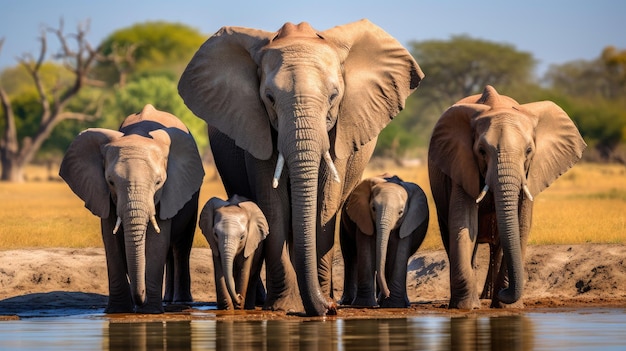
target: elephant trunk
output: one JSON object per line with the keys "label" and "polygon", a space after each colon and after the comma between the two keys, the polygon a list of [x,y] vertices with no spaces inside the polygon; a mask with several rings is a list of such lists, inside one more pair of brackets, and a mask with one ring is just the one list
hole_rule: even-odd
{"label": "elephant trunk", "polygon": [[[317,206],[319,170],[324,150],[328,150],[328,146],[321,145],[316,136],[320,135],[319,129],[311,126],[308,117],[296,117],[291,131],[286,133],[293,136],[292,142],[283,143],[291,184],[292,210],[292,224],[294,240],[295,260],[295,268],[302,301],[307,315],[325,315],[332,306],[324,297],[320,287],[317,267],[318,263],[316,243],[317,227]],[[279,150],[283,148],[279,144]]]}
{"label": "elephant trunk", "polygon": [[520,299],[523,291],[523,270],[518,210],[519,204],[519,197],[521,190],[521,182],[514,166],[501,161],[498,165],[498,183],[494,192],[497,224],[504,257],[507,266],[508,274],[509,286],[498,293],[498,297],[500,301],[506,304],[512,304]]}
{"label": "elephant trunk", "polygon": [[139,306],[144,304],[146,300],[146,234],[149,216],[138,203],[130,202],[128,208],[123,216],[124,236],[127,266],[132,295],[134,303]]}
{"label": "elephant trunk", "polygon": [[221,257],[222,265],[227,289],[236,308],[242,307],[242,300],[241,295],[237,293],[234,278],[234,260],[236,255],[237,247],[237,243],[231,238],[225,237],[224,242],[220,244],[224,251]]}
{"label": "elephant trunk", "polygon": [[378,215],[376,234],[376,259],[377,273],[376,275],[381,295],[381,301],[391,296],[387,283],[385,274],[386,266],[386,258],[390,233],[392,226],[387,218],[386,220],[387,215],[384,210]]}

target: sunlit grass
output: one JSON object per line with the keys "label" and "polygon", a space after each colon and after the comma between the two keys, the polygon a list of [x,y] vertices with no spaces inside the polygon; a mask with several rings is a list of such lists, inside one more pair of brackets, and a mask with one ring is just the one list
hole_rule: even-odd
{"label": "sunlit grass", "polygon": [[[614,165],[579,164],[560,178],[536,198],[530,244],[626,243],[626,167]],[[99,219],[90,213],[63,181],[34,181],[21,184],[0,183],[0,249],[12,249],[30,247],[102,247]],[[367,169],[365,176],[377,175],[386,172],[398,175],[405,180],[415,182],[421,186],[428,195],[431,215],[428,234],[421,249],[425,250],[442,248],[436,217],[436,210],[432,200],[426,167],[422,165],[407,167],[394,166],[387,169]],[[212,196],[225,197],[224,190],[213,169],[208,169],[200,196],[200,208]],[[197,228],[194,243],[194,247],[208,247],[206,240]],[[38,179],[47,179],[46,172]]]}

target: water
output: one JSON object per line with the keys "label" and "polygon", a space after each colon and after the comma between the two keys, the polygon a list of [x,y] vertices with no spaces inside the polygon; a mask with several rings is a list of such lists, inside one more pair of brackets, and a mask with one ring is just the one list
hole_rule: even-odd
{"label": "water", "polygon": [[448,317],[428,315],[394,319],[304,319],[249,321],[220,321],[205,319],[181,321],[125,322],[123,318],[108,318],[102,314],[80,315],[61,317],[33,318],[0,322],[0,350],[219,350],[357,350],[361,351],[370,350],[622,350],[626,348],[626,309],[605,309],[597,308],[555,312],[530,312],[517,315],[497,316],[468,315],[464,317]]}

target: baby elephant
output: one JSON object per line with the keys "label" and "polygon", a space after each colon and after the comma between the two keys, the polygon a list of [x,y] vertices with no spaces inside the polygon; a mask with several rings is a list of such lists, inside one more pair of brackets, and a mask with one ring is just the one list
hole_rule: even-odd
{"label": "baby elephant", "polygon": [[244,198],[235,195],[227,201],[214,197],[207,202],[202,210],[199,221],[199,225],[212,250],[217,300],[218,309],[254,309],[257,289],[262,262],[263,241],[269,233],[269,226],[263,213],[255,203]]}
{"label": "baby elephant", "polygon": [[[341,304],[347,305],[393,307],[399,308],[408,307],[409,302],[406,290],[407,265],[409,257],[415,253],[424,240],[428,228],[429,211],[426,197],[422,189],[414,183],[402,181],[399,177],[386,174],[381,176],[366,179],[359,183],[346,201],[343,211],[340,241],[345,264],[344,289]],[[376,290],[380,291],[377,302]],[[375,290],[375,276],[378,286]]]}

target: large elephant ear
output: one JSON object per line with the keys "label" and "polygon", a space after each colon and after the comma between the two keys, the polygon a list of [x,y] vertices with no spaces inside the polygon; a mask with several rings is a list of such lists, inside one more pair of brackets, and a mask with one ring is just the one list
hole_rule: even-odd
{"label": "large elephant ear", "polygon": [[520,105],[522,109],[537,117],[538,121],[535,131],[535,153],[530,165],[528,173],[528,186],[531,193],[534,197],[546,188],[555,180],[580,160],[586,145],[576,126],[564,110],[551,101],[544,101]]}
{"label": "large elephant ear", "polygon": [[246,258],[253,254],[260,244],[269,234],[269,226],[265,216],[258,206],[254,202],[248,201],[238,202],[238,206],[246,210],[249,215],[249,224],[246,242],[244,249],[244,257]]}
{"label": "large elephant ear", "polygon": [[435,165],[455,183],[461,185],[467,194],[474,198],[478,197],[480,184],[479,175],[479,169],[473,153],[474,133],[472,126],[472,118],[480,113],[489,109],[489,107],[481,104],[457,104],[447,109],[437,122],[433,130],[428,151],[428,162]]}
{"label": "large elephant ear", "polygon": [[372,189],[375,185],[387,181],[383,178],[377,177],[371,177],[365,179],[360,182],[347,198],[345,208],[345,213],[357,226],[361,232],[368,235],[372,235],[375,233],[374,228],[374,224],[370,209],[370,201]]}
{"label": "large elephant ear", "polygon": [[234,140],[236,145],[251,153],[257,159],[269,159],[273,151],[273,146],[270,131],[269,118],[259,95],[259,85],[258,68],[254,57],[261,48],[268,43],[275,33],[240,27],[223,27],[200,47],[187,66],[179,81],[178,90],[185,103],[193,113]]}
{"label": "large elephant ear", "polygon": [[212,251],[214,257],[219,257],[219,248],[216,237],[213,230],[214,224],[214,214],[215,210],[225,206],[229,206],[229,203],[217,197],[213,197],[209,199],[202,209],[200,213],[199,220],[199,226],[203,234],[207,240]]}
{"label": "large elephant ear", "polygon": [[410,235],[423,223],[429,219],[429,211],[427,198],[424,192],[417,184],[409,182],[404,182],[400,185],[404,187],[409,195],[408,206],[407,212],[400,228],[399,234],[400,238],[404,238]]}
{"label": "large elephant ear", "polygon": [[408,51],[395,39],[379,27],[365,19],[360,21],[332,28],[319,34],[333,43],[338,47],[340,57],[343,61],[345,90],[336,127],[335,155],[342,160],[378,136],[381,130],[404,108],[405,100],[418,86],[424,75],[419,66]]}
{"label": "large elephant ear", "polygon": [[76,195],[85,202],[85,207],[90,210],[93,214],[101,218],[108,218],[110,210],[110,191],[105,178],[104,169],[104,158],[102,152],[102,147],[114,140],[123,136],[123,133],[113,130],[98,128],[91,128],[82,132],[73,140],[65,154],[61,164],[59,174],[65,181]]}
{"label": "large elephant ear", "polygon": [[184,132],[177,128],[166,128],[164,129],[156,130],[149,133],[153,139],[166,144],[169,142],[169,154],[167,164],[167,180],[163,185],[160,203],[160,210],[159,217],[164,220],[174,217],[178,212],[193,196],[200,188],[204,175],[204,171],[202,161],[196,144],[191,134]]}

